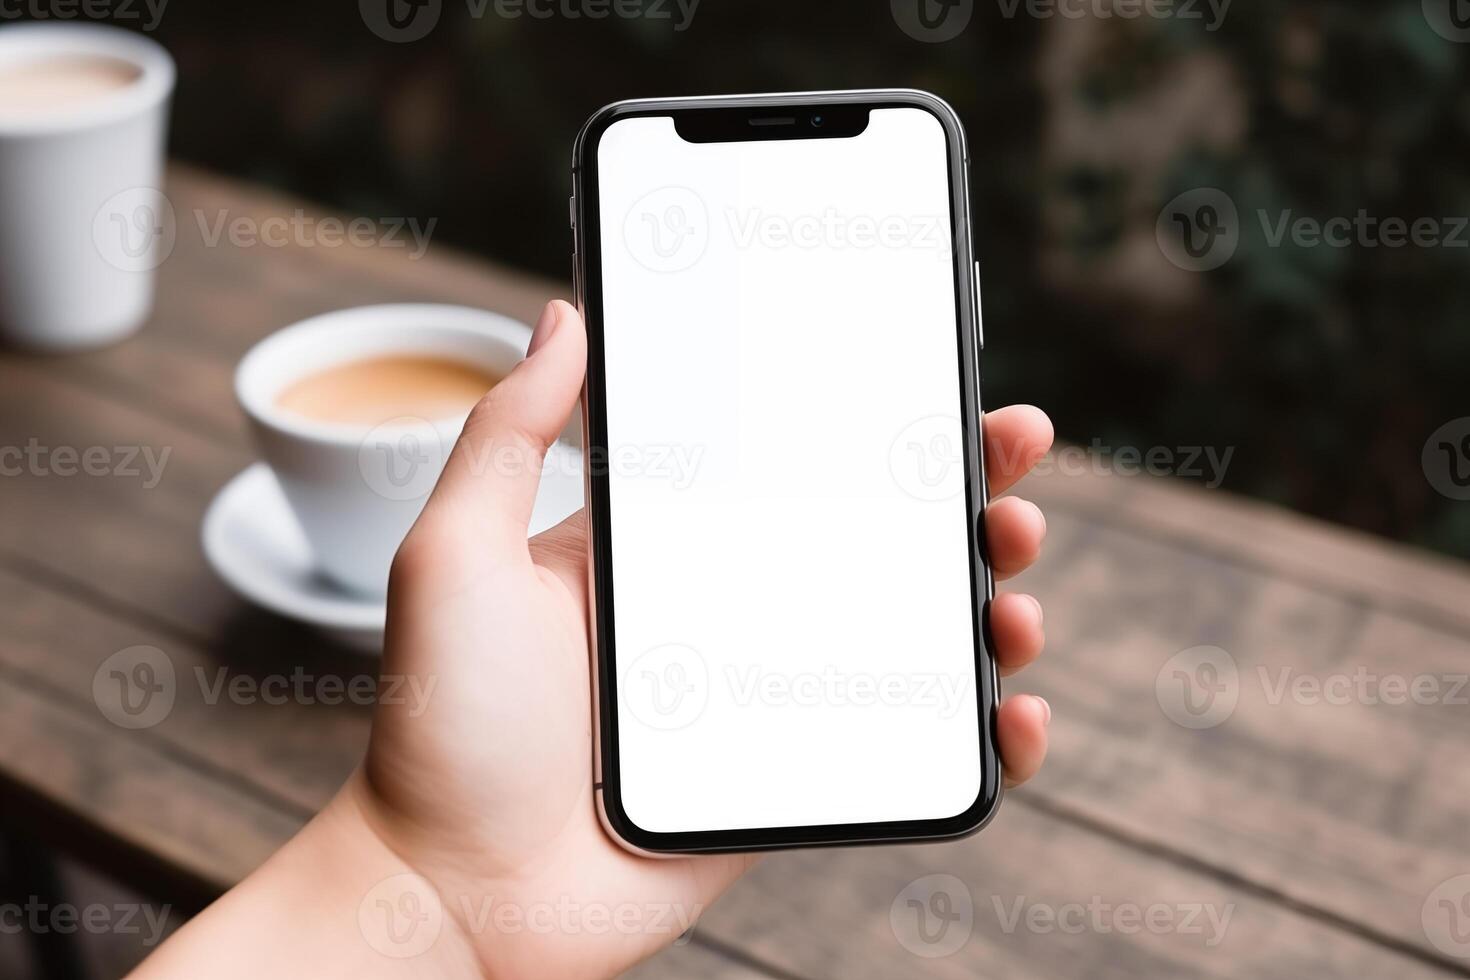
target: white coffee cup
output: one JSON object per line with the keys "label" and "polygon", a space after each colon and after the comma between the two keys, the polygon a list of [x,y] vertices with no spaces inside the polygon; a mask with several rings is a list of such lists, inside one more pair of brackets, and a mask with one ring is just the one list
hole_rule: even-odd
{"label": "white coffee cup", "polygon": [[341,310],[307,319],[271,335],[249,351],[236,370],[236,396],[252,424],[258,446],[278,480],[325,575],[353,592],[374,596],[385,594],[392,557],[424,505],[468,416],[437,419],[399,418],[367,431],[363,426],[309,419],[278,407],[278,396],[292,383],[340,364],[376,357],[398,355],[444,357],[504,378],[524,356],[532,332],[525,324],[491,312],[449,305],[397,304]]}
{"label": "white coffee cup", "polygon": [[0,27],[0,72],[52,60],[102,58],[136,68],[137,76],[120,87],[43,112],[10,113],[0,104],[0,324],[0,337],[27,347],[60,350],[104,344],[133,333],[148,317],[153,302],[154,271],[173,247],[173,213],[161,191],[168,104],[175,84],[174,62],[160,45],[136,33],[102,25],[43,22]]}

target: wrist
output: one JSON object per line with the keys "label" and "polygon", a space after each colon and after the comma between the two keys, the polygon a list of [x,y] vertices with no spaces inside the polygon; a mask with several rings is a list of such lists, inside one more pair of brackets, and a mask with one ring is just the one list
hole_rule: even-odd
{"label": "wrist", "polygon": [[369,978],[434,977],[479,979],[485,975],[472,948],[433,886],[375,832],[352,786],[360,777],[355,775],[348,785],[278,853],[173,937],[138,971],[139,978],[195,976],[199,962],[211,962],[213,977],[305,976]]}

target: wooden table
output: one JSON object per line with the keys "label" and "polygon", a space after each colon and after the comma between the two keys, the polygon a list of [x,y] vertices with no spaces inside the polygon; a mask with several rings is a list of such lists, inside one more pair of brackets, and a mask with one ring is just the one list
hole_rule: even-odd
{"label": "wooden table", "polygon": [[[1149,977],[1470,976],[1470,958],[1426,933],[1423,915],[1448,915],[1441,883],[1470,871],[1470,689],[1451,690],[1470,667],[1470,575],[1464,567],[1220,494],[1157,478],[1054,472],[1023,486],[1048,512],[1046,557],[1022,582],[1046,601],[1049,648],[1043,662],[1007,686],[1043,694],[1055,708],[1050,762],[1034,784],[1010,795],[990,830],[959,844],[773,855],[702,920],[691,941],[640,969],[642,977]],[[260,336],[302,317],[342,306],[406,299],[481,305],[528,320],[563,287],[435,249],[416,262],[403,249],[205,246],[196,218],[290,216],[300,203],[177,167],[168,188],[180,222],[177,248],[162,268],[157,314],[140,337],[105,351],[64,358],[0,354],[0,446],[147,447],[171,451],[162,480],[25,474],[0,479],[0,820],[92,862],[164,901],[197,905],[247,874],[327,800],[363,751],[368,712],[352,706],[206,704],[195,684],[181,684],[172,714],[155,728],[125,732],[102,718],[92,697],[93,674],[111,653],[141,643],[164,649],[181,673],[226,671],[258,678],[304,666],[316,675],[373,673],[375,664],[241,602],[207,569],[199,545],[200,520],[213,493],[254,458],[230,389],[232,365]],[[974,910],[970,938],[948,957],[917,956],[897,940],[889,913],[908,882],[935,873],[955,875]],[[1234,713],[1212,728],[1185,728],[1166,717],[1157,691],[1177,682],[1165,663],[1201,643],[1225,649],[1239,670]],[[1439,681],[1435,704],[1393,704],[1387,677]],[[1346,699],[1302,693],[1300,678],[1355,688]],[[1007,325],[995,324],[990,342],[1004,345]]]}

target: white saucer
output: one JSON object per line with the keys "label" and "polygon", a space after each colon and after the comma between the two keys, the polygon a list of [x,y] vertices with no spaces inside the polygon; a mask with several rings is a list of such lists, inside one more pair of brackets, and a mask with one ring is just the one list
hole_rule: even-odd
{"label": "white saucer", "polygon": [[[354,649],[380,654],[387,605],[382,598],[354,594],[341,588],[317,572],[308,544],[270,468],[258,462],[234,477],[216,496],[205,515],[202,534],[204,553],[216,573],[241,596],[284,617],[312,624]],[[532,535],[554,525],[583,506],[579,451],[559,444],[551,451],[564,454],[556,464],[546,467],[530,524]]]}

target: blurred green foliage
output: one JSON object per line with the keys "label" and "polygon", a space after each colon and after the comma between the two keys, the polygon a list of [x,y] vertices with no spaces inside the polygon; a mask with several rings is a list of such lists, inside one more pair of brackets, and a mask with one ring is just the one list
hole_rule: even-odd
{"label": "blurred green foliage", "polygon": [[[978,0],[970,27],[948,43],[920,43],[898,30],[886,0],[702,0],[687,31],[650,20],[472,17],[464,0],[446,0],[438,28],[416,43],[389,44],[367,31],[354,5],[261,0],[247,5],[171,5],[157,36],[177,54],[182,72],[173,141],[179,155],[370,215],[438,217],[437,240],[567,279],[569,148],[580,123],[602,103],[639,96],[880,86],[926,87],[951,101],[965,121],[972,146],[977,244],[986,282],[987,396],[990,405],[1026,400],[1048,408],[1064,438],[1113,446],[1235,447],[1225,486],[1384,535],[1470,557],[1470,507],[1434,493],[1419,465],[1425,438],[1444,421],[1470,414],[1465,373],[1470,366],[1470,248],[1305,247],[1268,241],[1258,215],[1436,218],[1470,215],[1468,46],[1432,31],[1420,0],[1257,1],[1233,6],[1217,31],[1180,18],[1101,23],[1102,45],[1068,56],[1077,22],[1006,13],[1011,3]],[[1162,176],[1140,190],[1137,167],[1080,162],[1045,152],[1060,101],[1076,102],[1085,121],[1149,102],[1179,82],[1176,67],[1205,56],[1229,67],[1205,112],[1241,111],[1237,138],[1174,145]],[[1241,247],[1225,267],[1199,275],[1187,304],[1160,301],[1146,278],[1121,294],[1102,288],[1058,288],[1045,257],[1054,254],[1083,272],[1108,268],[1140,221],[1149,226],[1166,200],[1195,187],[1220,187],[1241,213]],[[1087,58],[1064,73],[1074,90],[1063,99],[1041,81],[1057,57]],[[1058,209],[1075,217],[1059,226],[1047,216]]]}

